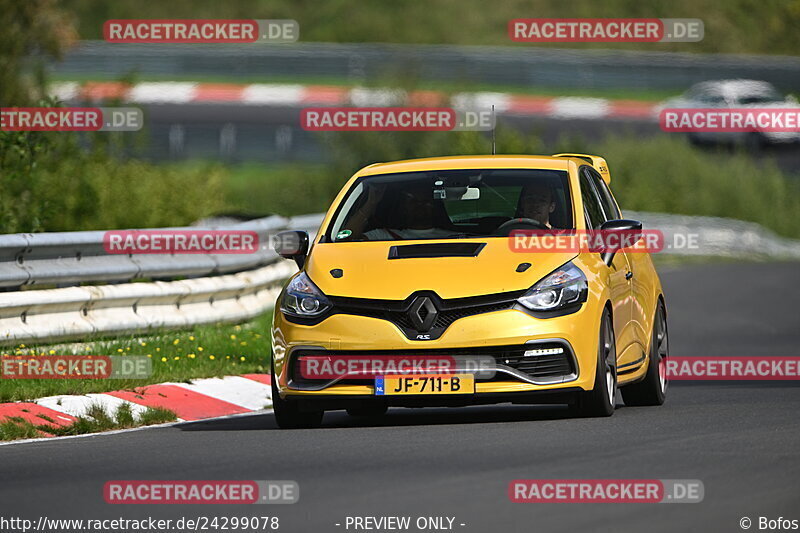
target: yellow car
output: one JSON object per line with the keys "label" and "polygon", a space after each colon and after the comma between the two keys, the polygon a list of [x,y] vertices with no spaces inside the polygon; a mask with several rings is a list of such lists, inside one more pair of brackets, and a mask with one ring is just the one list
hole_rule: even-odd
{"label": "yellow car", "polygon": [[636,247],[610,249],[545,243],[547,235],[576,235],[583,232],[634,236],[632,242],[641,242],[641,223],[623,218],[609,188],[610,175],[604,158],[579,153],[550,156],[465,156],[432,158],[374,164],[361,169],[345,184],[327,213],[312,244],[306,232],[281,232],[274,247],[282,257],[294,259],[301,270],[288,281],[277,301],[272,329],[272,380],[274,413],[282,429],[319,426],[325,411],[346,409],[352,416],[380,416],[390,407],[459,406],[490,403],[567,403],[578,416],[613,415],[618,387],[626,405],[662,405],[667,385],[664,360],[668,355],[666,308],[662,287],[648,252]]}

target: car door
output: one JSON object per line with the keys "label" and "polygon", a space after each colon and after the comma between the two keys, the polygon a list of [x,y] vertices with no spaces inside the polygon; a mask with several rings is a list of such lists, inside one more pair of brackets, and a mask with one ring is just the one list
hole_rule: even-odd
{"label": "car door", "polygon": [[[631,282],[628,278],[631,272],[627,256],[624,252],[618,252],[614,257],[611,265],[607,267],[614,328],[616,338],[618,367],[640,356],[635,350],[631,350],[634,343],[634,332],[631,326],[632,306]],[[619,217],[618,210],[615,214],[608,207],[604,208],[600,193],[595,182],[595,175],[599,180],[599,175],[589,167],[585,166],[581,168],[579,181],[588,228],[598,230],[605,221]],[[610,213],[605,213],[608,208]]]}

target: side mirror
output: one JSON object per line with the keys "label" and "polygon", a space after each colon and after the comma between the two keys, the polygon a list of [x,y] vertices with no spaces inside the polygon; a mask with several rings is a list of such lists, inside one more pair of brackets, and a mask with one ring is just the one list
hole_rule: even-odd
{"label": "side mirror", "polygon": [[[606,246],[602,252],[602,260],[609,266],[610,266],[616,253],[620,249],[632,246],[642,237],[642,223],[638,221],[626,219],[619,219],[617,220],[610,220],[603,223],[600,228],[603,241],[610,244]],[[607,238],[613,234],[615,239]]]}
{"label": "side mirror", "polygon": [[297,264],[299,269],[303,268],[309,247],[309,234],[305,231],[299,231],[293,230],[280,232],[273,236],[273,248],[277,254],[286,259],[293,259]]}

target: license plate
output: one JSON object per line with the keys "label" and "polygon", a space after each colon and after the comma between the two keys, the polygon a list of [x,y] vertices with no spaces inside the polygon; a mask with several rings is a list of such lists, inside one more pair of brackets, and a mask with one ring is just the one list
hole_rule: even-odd
{"label": "license plate", "polygon": [[470,374],[433,374],[431,375],[393,375],[377,376],[375,380],[375,395],[416,395],[439,394],[474,394],[474,376]]}

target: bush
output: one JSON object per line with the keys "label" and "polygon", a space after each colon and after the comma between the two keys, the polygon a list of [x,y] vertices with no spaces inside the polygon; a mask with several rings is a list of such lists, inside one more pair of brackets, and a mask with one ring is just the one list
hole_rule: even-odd
{"label": "bush", "polygon": [[223,191],[224,173],[219,167],[158,166],[135,160],[118,160],[107,155],[107,147],[98,144],[92,152],[81,148],[76,135],[67,133],[0,132],[0,233],[130,228],[186,225],[202,217],[224,210],[225,204]]}
{"label": "bush", "polygon": [[800,185],[784,174],[772,163],[758,163],[745,153],[731,153],[727,151],[711,153],[692,147],[685,139],[672,136],[660,136],[642,140],[614,137],[608,138],[595,147],[596,152],[607,159],[612,176],[612,189],[624,209],[682,214],[726,217],[756,222],[784,236],[800,238]]}

